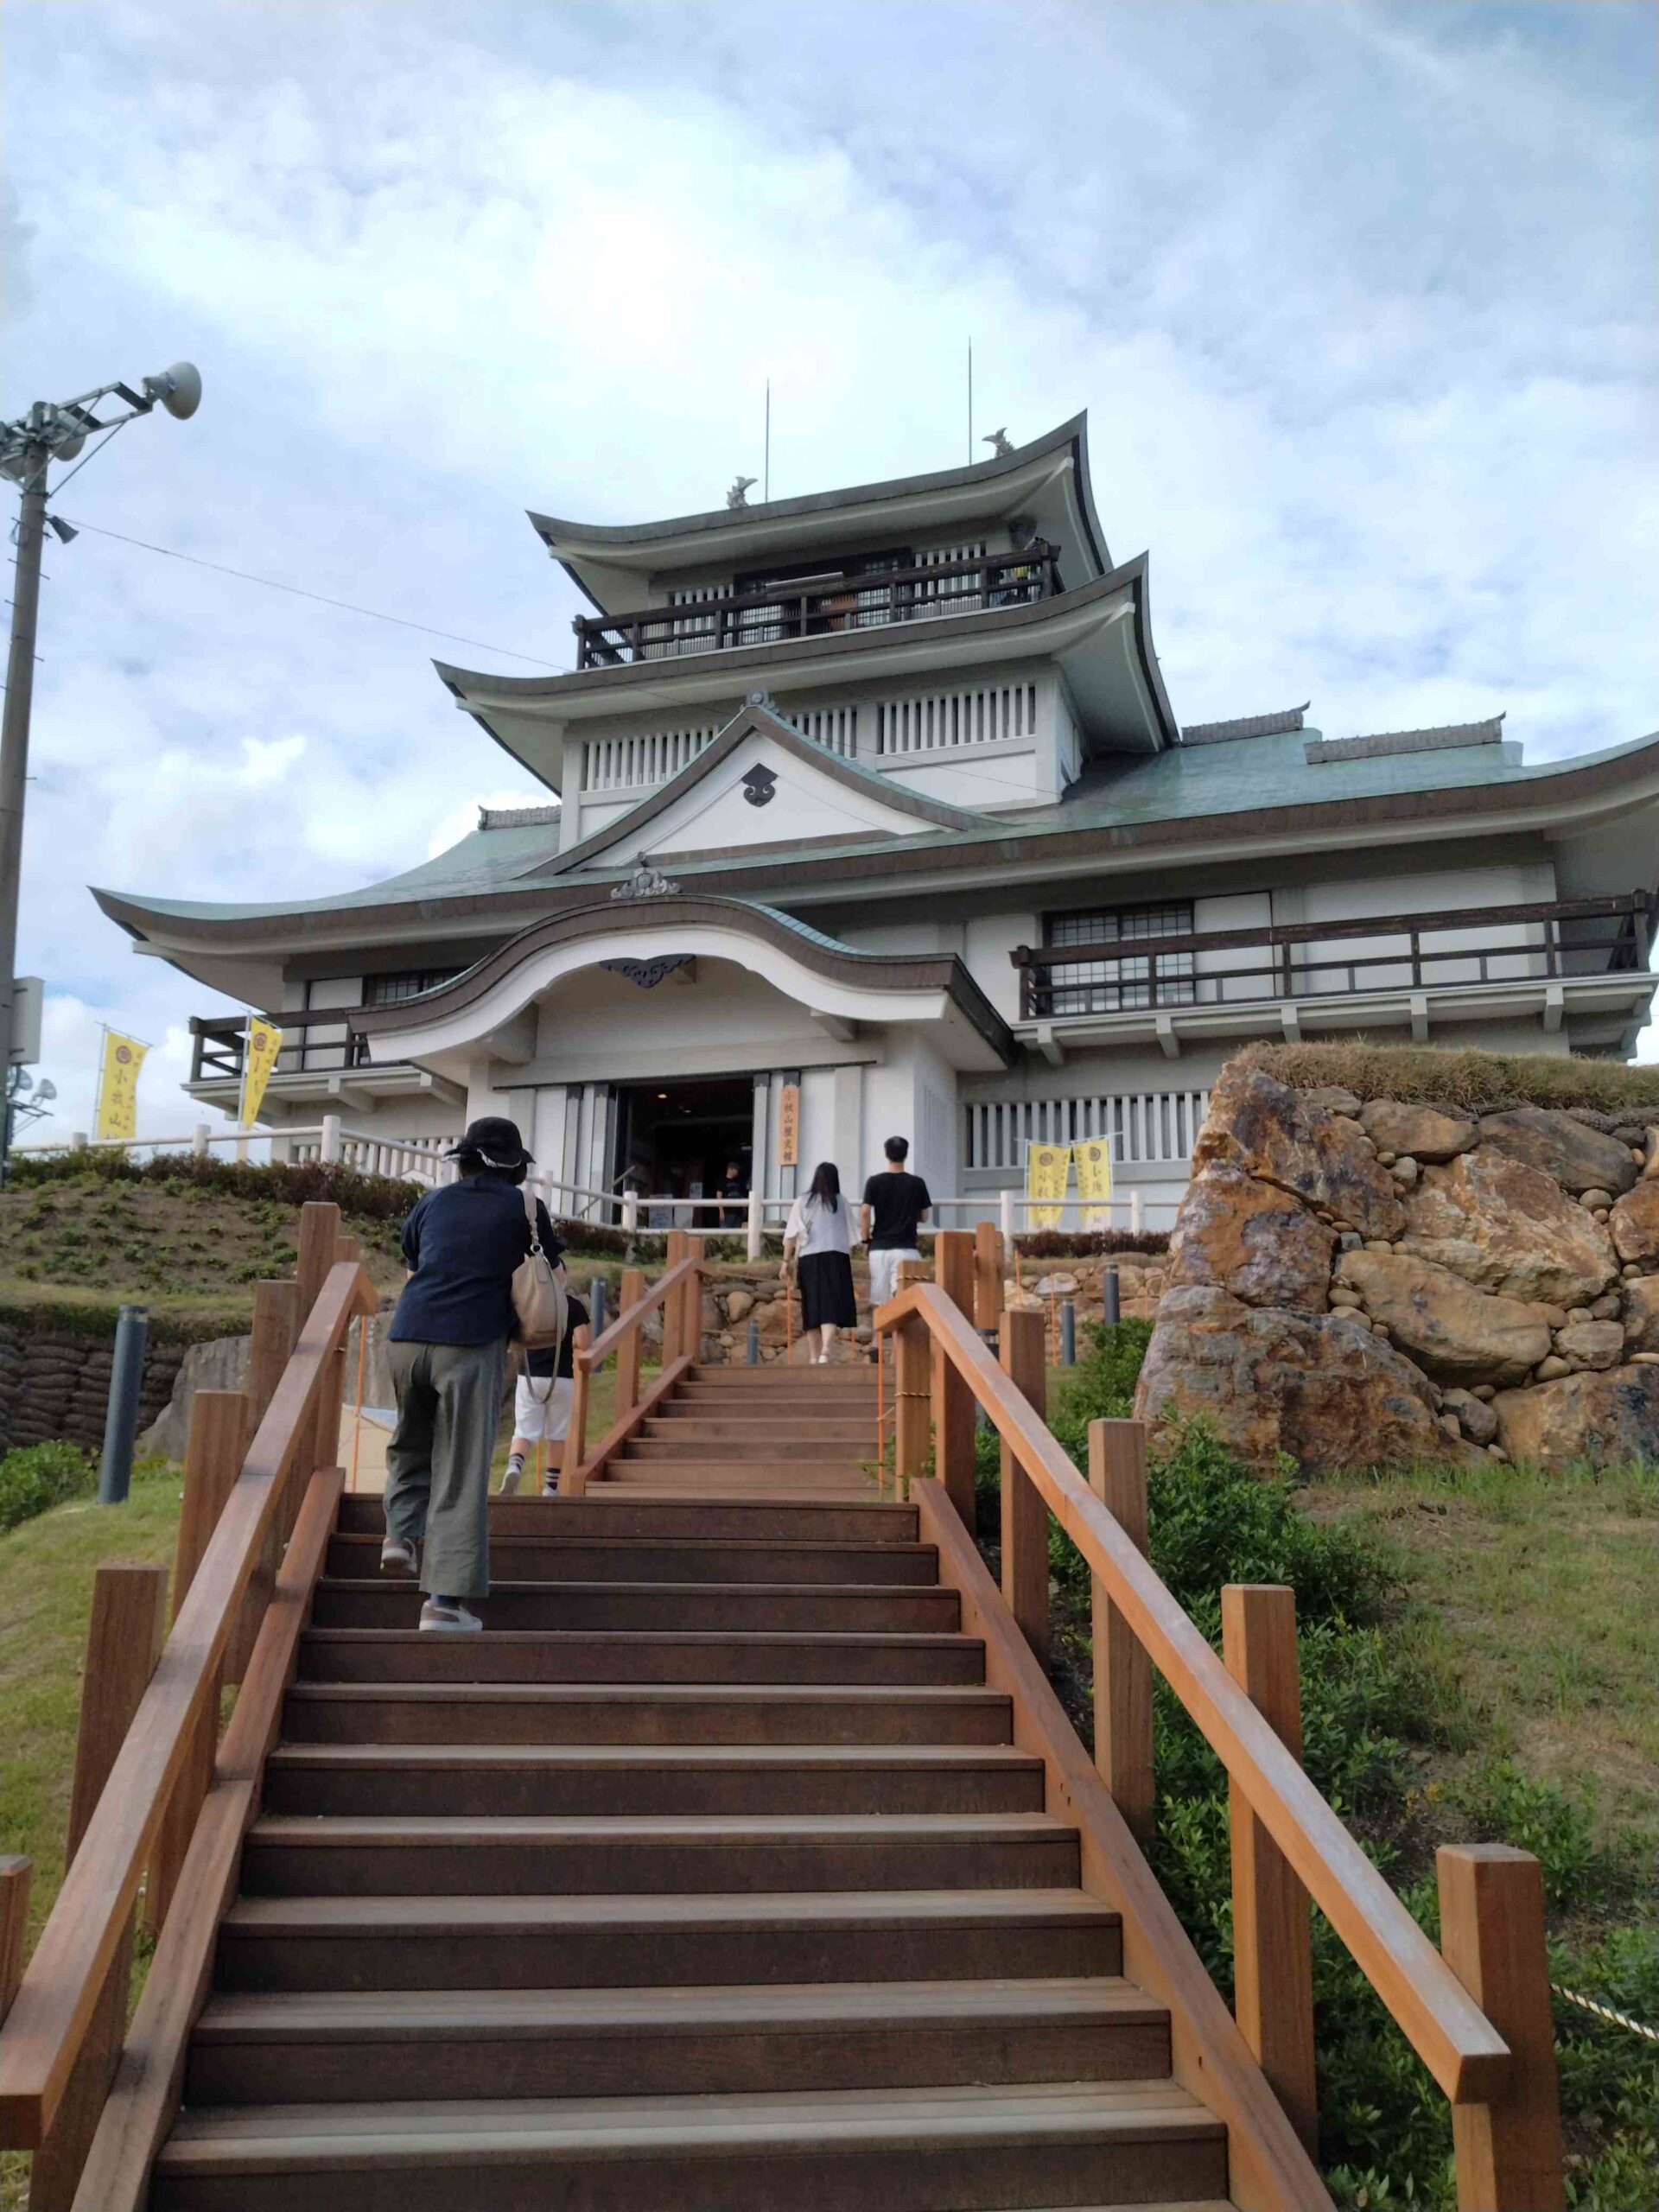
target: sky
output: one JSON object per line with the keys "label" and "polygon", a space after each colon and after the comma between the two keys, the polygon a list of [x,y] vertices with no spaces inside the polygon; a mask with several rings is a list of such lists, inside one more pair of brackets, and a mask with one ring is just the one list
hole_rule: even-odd
{"label": "sky", "polygon": [[[1625,742],[1659,727],[1659,632],[1651,607],[1658,503],[1655,13],[1649,0],[10,0],[0,23],[6,165],[1,414],[191,358],[206,385],[198,416],[133,423],[54,500],[83,533],[46,559],[19,969],[48,979],[44,1057],[62,1112],[41,1135],[89,1126],[100,1023],[148,1040],[140,1131],[181,1134],[203,1115],[182,1093],[190,1018],[232,1003],[127,945],[86,885],[203,899],[300,898],[365,884],[444,849],[493,805],[547,796],[450,702],[429,658],[520,674],[572,666],[575,594],[529,531],[524,509],[618,522],[717,506],[734,474],[760,474],[765,379],[772,380],[773,496],[956,464],[968,457],[964,352],[974,342],[976,429],[1028,439],[1086,406],[1097,503],[1116,559],[1149,550],[1156,640],[1178,719],[1195,722],[1313,700],[1309,719],[1332,735],[1471,719],[1501,710],[1534,760]],[[122,542],[135,538],[480,641],[465,646],[260,588]]]}

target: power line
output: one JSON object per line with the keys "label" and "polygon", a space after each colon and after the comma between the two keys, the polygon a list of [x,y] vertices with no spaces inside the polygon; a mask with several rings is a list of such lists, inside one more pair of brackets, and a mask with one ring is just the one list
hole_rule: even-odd
{"label": "power line", "polygon": [[337,599],[149,542],[88,523],[76,521],[73,527],[218,573],[364,617],[526,662],[538,667],[556,671],[557,664],[484,641]]}

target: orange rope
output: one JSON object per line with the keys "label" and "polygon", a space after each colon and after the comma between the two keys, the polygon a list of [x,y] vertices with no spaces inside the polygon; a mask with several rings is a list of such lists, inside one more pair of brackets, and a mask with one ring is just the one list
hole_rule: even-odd
{"label": "orange rope", "polygon": [[792,1281],[786,1271],[784,1279],[786,1329],[786,1364],[791,1363],[792,1356]]}
{"label": "orange rope", "polygon": [[369,1324],[366,1316],[359,1316],[358,1323],[359,1343],[352,1452],[347,1482],[347,1491],[355,1491],[360,1441],[363,1402],[365,1385],[366,1347]]}
{"label": "orange rope", "polygon": [[878,1370],[878,1412],[876,1438],[876,1460],[879,1491],[885,1491],[884,1434],[885,1422],[885,1368],[882,1336],[873,1330]]}

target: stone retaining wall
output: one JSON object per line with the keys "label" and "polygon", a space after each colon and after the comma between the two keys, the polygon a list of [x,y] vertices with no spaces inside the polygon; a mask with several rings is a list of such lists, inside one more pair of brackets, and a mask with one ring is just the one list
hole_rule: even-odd
{"label": "stone retaining wall", "polygon": [[[94,1452],[101,1450],[112,1360],[112,1344],[49,1325],[10,1317],[0,1319],[0,1452],[46,1440],[65,1440]],[[153,1421],[168,1403],[187,1346],[158,1340],[153,1334],[149,1340],[140,1402],[140,1427]]]}
{"label": "stone retaining wall", "polygon": [[1541,1464],[1659,1459],[1659,1131],[1589,1109],[1519,1109],[1477,1119],[1339,1090],[1294,1091],[1259,1069],[1229,1067],[1216,1085],[1170,1249],[1167,1279],[1136,1402],[1146,1420],[1206,1414],[1242,1455],[1265,1469],[1285,1453],[1306,1472],[1452,1455]]}

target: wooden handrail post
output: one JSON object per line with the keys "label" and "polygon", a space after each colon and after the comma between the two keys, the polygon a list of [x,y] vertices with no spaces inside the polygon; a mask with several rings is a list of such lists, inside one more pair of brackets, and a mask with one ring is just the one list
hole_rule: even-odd
{"label": "wooden handrail post", "polygon": [[[248,1401],[244,1393],[199,1391],[192,1402],[173,1586],[172,1617],[175,1622],[241,1467],[248,1443]],[[181,1770],[158,1834],[145,1895],[145,1923],[155,1933],[162,1928],[212,1773],[218,1732],[219,1693],[225,1672],[221,1664],[206,1682],[194,1720],[191,1750]]]}
{"label": "wooden handrail post", "polygon": [[974,1233],[975,1266],[975,1325],[984,1334],[998,1330],[1002,1306],[1003,1258],[1001,1232],[995,1222],[982,1221],[976,1224]]}
{"label": "wooden handrail post", "polygon": [[[935,1468],[957,1514],[971,1534],[975,1524],[975,1400],[971,1388],[950,1359],[942,1344],[933,1343],[931,1357]],[[975,1247],[972,1234],[964,1230],[940,1230],[936,1238],[936,1280],[971,1325],[975,1301]]]}
{"label": "wooden handrail post", "polygon": [[[618,1418],[632,1409],[639,1401],[642,1348],[642,1326],[637,1325],[620,1344],[617,1353],[615,1413]],[[619,1319],[624,1315],[645,1296],[645,1287],[643,1271],[635,1268],[625,1270],[620,1280]]]}
{"label": "wooden handrail post", "polygon": [[[1258,1820],[1235,1782],[1230,1794],[1236,2019],[1242,2032],[1306,2148],[1318,2152],[1318,2117],[1312,1972],[1311,1910],[1306,1889],[1283,1853]],[[1223,1652],[1228,1669],[1300,1764],[1303,1751],[1294,1592],[1283,1586],[1229,1586],[1222,1592]]]}
{"label": "wooden handrail post", "polygon": [[580,1465],[585,1458],[586,1437],[591,1376],[589,1364],[579,1356],[588,1350],[592,1341],[592,1331],[588,1325],[579,1325],[573,1333],[573,1386],[570,1418],[565,1444],[563,1464],[572,1466]]}
{"label": "wooden handrail post", "polygon": [[[167,1570],[159,1565],[111,1564],[97,1568],[90,1616],[66,1853],[66,1868],[73,1861],[151,1676],[162,1644],[166,1622]],[[71,2205],[120,2053],[124,2031],[133,1944],[130,1916],[105,1975],[57,2113],[31,2164],[29,2212],[64,2212]]]}
{"label": "wooden handrail post", "polygon": [[[1091,1579],[1096,1764],[1127,1824],[1144,1849],[1151,1843],[1154,1818],[1154,1780],[1153,1763],[1153,1669],[1147,1653],[1096,1575]],[[1145,1427],[1141,1422],[1124,1420],[1101,1420],[1089,1428],[1089,1481],[1093,1490],[1143,1556],[1148,1550],[1148,1522]]]}
{"label": "wooden handrail post", "polygon": [[259,1281],[255,1287],[246,1391],[251,1422],[255,1428],[264,1418],[298,1337],[300,1322],[300,1286],[296,1280]]}
{"label": "wooden handrail post", "polygon": [[[664,1369],[680,1357],[688,1355],[690,1349],[685,1335],[685,1311],[683,1301],[677,1291],[665,1297],[663,1310],[663,1365]],[[665,1246],[665,1268],[671,1269],[688,1256],[690,1240],[687,1231],[673,1228],[667,1232]]]}
{"label": "wooden handrail post", "polygon": [[32,1864],[26,1855],[0,1854],[0,2026],[3,2024],[22,1978]]}
{"label": "wooden handrail post", "polygon": [[[1001,1446],[1001,1518],[1003,1597],[1038,1661],[1046,1667],[1050,1637],[1049,1576],[1049,1514],[1044,1500],[1006,1442]],[[1044,1319],[1039,1310],[1004,1312],[999,1323],[1000,1363],[1012,1383],[1046,1421],[1046,1381]]]}
{"label": "wooden handrail post", "polygon": [[[931,1447],[931,1399],[929,1332],[918,1320],[898,1331],[894,1362],[894,1453],[895,1495],[906,1497],[910,1483],[922,1475]],[[926,1263],[919,1261],[901,1261],[896,1271],[895,1290],[927,1277]]]}
{"label": "wooden handrail post", "polygon": [[1442,1846],[1436,1853],[1444,1955],[1447,1963],[1511,2050],[1509,2081],[1497,2101],[1452,2106],[1459,2212],[1559,2212],[1564,2202],[1563,2146],[1547,1961],[1541,1869],[1533,1854],[1495,1844]]}
{"label": "wooden handrail post", "polygon": [[[346,1385],[346,1363],[350,1335],[349,1328],[330,1361],[331,1372],[325,1382],[319,1406],[315,1441],[315,1465],[334,1466],[340,1460],[340,1434]],[[344,1262],[356,1264],[359,1260],[359,1240],[344,1235],[335,1236],[331,1263]],[[308,1485],[313,1467],[296,1469],[296,1516]]]}
{"label": "wooden handrail post", "polygon": [[[340,1231],[340,1208],[331,1202],[308,1202],[302,1207],[297,1242],[297,1336],[304,1328],[332,1266]],[[314,1466],[321,1462],[316,1441],[327,1421],[327,1393],[319,1398],[308,1442],[296,1453],[283,1515],[283,1535],[285,1540],[295,1521]]]}

